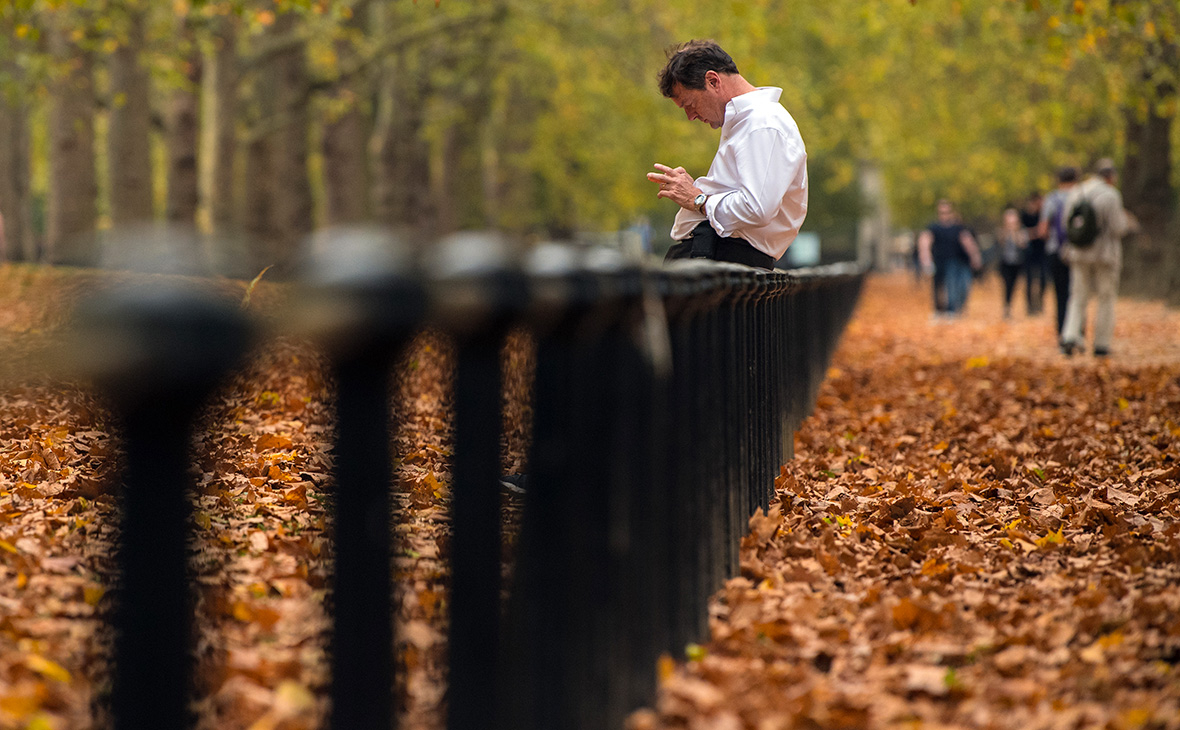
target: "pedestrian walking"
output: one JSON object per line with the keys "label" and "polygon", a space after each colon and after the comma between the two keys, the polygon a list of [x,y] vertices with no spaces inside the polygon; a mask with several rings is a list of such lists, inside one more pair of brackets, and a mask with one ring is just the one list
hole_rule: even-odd
{"label": "pedestrian walking", "polygon": [[1077,168],[1068,165],[1057,171],[1058,186],[1047,196],[1043,206],[1038,232],[1041,238],[1045,239],[1047,266],[1054,289],[1056,324],[1056,338],[1060,342],[1065,320],[1070,288],[1070,267],[1062,258],[1063,248],[1067,242],[1065,229],[1066,201],[1071,191],[1077,183],[1079,174]]}
{"label": "pedestrian walking", "polygon": [[979,247],[973,234],[961,221],[953,205],[949,200],[944,199],[937,202],[937,217],[918,237],[919,256],[923,269],[933,272],[933,297],[936,316],[959,316],[963,310],[972,284],[972,272],[982,269],[982,262]]}
{"label": "pedestrian walking", "polygon": [[1011,319],[1011,302],[1017,281],[1024,265],[1029,242],[1027,230],[1022,224],[1020,213],[1014,206],[1004,210],[1001,228],[996,233],[996,245],[999,250],[999,269],[1003,283],[1003,315],[1005,319]]}
{"label": "pedestrian walking", "polygon": [[1109,356],[1114,327],[1114,310],[1122,258],[1122,237],[1130,230],[1121,194],[1115,186],[1117,172],[1113,160],[1105,157],[1095,165],[1093,176],[1076,186],[1067,198],[1066,230],[1067,238],[1064,255],[1071,269],[1070,292],[1060,349],[1068,356],[1085,349],[1083,331],[1089,299],[1095,298],[1097,302],[1093,333],[1093,355],[1101,357]]}

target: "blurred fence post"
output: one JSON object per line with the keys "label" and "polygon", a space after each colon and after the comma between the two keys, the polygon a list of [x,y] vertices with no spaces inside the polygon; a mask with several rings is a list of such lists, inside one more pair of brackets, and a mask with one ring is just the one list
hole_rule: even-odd
{"label": "blurred fence post", "polygon": [[448,697],[448,727],[452,730],[479,729],[492,727],[502,685],[500,672],[501,608],[500,442],[502,433],[502,347],[510,328],[522,318],[529,291],[527,281],[502,240],[483,234],[467,234],[452,237],[437,246],[431,262],[432,322],[454,335],[458,352],[455,379],[455,445],[452,480],[452,519]]}
{"label": "blurred fence post", "polygon": [[394,633],[392,603],[391,516],[393,417],[390,412],[392,371],[395,356],[421,326],[428,306],[422,278],[409,262],[407,251],[394,239],[378,232],[359,230],[331,230],[317,237],[307,268],[303,309],[304,327],[319,338],[329,352],[337,386],[337,429],[334,456],[335,494],[332,527],[334,550],[331,597],[333,622],[331,641],[331,726],[339,730],[386,730],[393,726]]}
{"label": "blurred fence post", "polygon": [[112,695],[113,726],[118,730],[150,728],[179,729],[193,725],[189,709],[192,674],[192,599],[187,561],[191,517],[192,479],[189,471],[192,428],[205,398],[247,349],[251,331],[236,306],[220,298],[176,284],[159,285],[155,288],[133,287],[106,292],[78,309],[76,356],[110,399],[121,427],[126,456],[117,559],[119,578],[115,609],[115,670]]}
{"label": "blurred fence post", "polygon": [[[656,657],[706,638],[708,600],[740,567],[739,548],[753,510],[768,508],[782,463],[792,455],[794,431],[814,405],[827,365],[859,294],[863,271],[842,265],[784,273],[693,261],[652,269],[567,247],[543,246],[518,263],[496,239],[469,237],[439,244],[428,267],[412,262],[407,248],[375,231],[328,231],[316,241],[291,329],[315,337],[327,350],[338,389],[331,601],[331,726],[340,730],[386,730],[394,725],[394,649],[391,512],[394,453],[390,379],[397,355],[422,327],[436,326],[457,342],[451,558],[449,728],[494,727],[504,730],[592,730],[619,727],[630,710],[653,699]],[[129,291],[104,296],[79,317],[87,336],[79,355],[114,403],[124,429],[128,455],[121,541],[113,708],[118,729],[189,727],[191,601],[185,562],[189,512],[188,448],[192,425],[203,399],[247,348],[252,330],[236,308],[186,289]],[[502,613],[499,475],[503,385],[501,358],[506,332],[525,323],[538,340],[532,446],[517,558],[507,609]]]}

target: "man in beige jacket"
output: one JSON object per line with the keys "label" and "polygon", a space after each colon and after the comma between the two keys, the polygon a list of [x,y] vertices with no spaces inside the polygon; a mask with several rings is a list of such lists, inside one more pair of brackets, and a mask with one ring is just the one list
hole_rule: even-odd
{"label": "man in beige jacket", "polygon": [[1065,211],[1072,211],[1075,204],[1084,197],[1095,209],[1098,226],[1098,235],[1091,245],[1082,248],[1068,242],[1062,250],[1062,258],[1070,265],[1070,295],[1060,344],[1062,352],[1068,356],[1084,349],[1085,343],[1083,333],[1088,303],[1092,296],[1097,297],[1097,309],[1094,327],[1093,354],[1100,357],[1109,356],[1114,326],[1114,308],[1122,260],[1122,238],[1129,230],[1128,218],[1124,210],[1122,196],[1114,186],[1117,173],[1113,160],[1102,158],[1095,166],[1095,174],[1074,188],[1065,203]]}

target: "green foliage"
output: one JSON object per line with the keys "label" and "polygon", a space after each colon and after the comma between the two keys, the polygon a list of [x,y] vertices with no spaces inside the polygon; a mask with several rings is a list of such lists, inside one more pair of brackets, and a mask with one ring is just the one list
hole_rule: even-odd
{"label": "green foliage", "polygon": [[[850,231],[860,206],[856,176],[865,162],[882,169],[896,224],[915,225],[927,220],[937,197],[954,198],[968,217],[995,215],[1007,201],[1050,186],[1052,170],[1063,164],[1086,165],[1097,156],[1121,154],[1124,108],[1175,113],[1180,71],[1176,48],[1180,5],[1156,0],[1079,0],[1065,3],[1034,0],[891,0],[869,3],[858,0],[721,0],[707,9],[686,0],[463,0],[421,4],[394,0],[10,0],[0,3],[0,87],[11,96],[40,91],[50,71],[39,38],[53,19],[67,13],[77,42],[103,59],[122,42],[127,11],[148,13],[147,57],[158,91],[188,87],[190,41],[174,31],[181,20],[197,31],[196,44],[209,43],[208,26],[225,16],[242,19],[244,63],[265,52],[266,32],[284,12],[296,15],[320,109],[328,119],[358,105],[373,114],[364,95],[336,92],[339,79],[371,81],[383,67],[405,77],[416,117],[414,140],[428,150],[433,171],[450,186],[459,226],[492,225],[544,235],[623,227],[641,215],[663,226],[675,212],[643,177],[654,161],[683,166],[696,175],[706,172],[718,137],[704,125],[690,123],[654,86],[667,45],[693,37],[713,37],[729,50],[749,81],[784,88],[783,103],[797,120],[808,148],[813,189],[809,228]],[[387,31],[376,32],[363,20],[377,10],[388,15]]]}

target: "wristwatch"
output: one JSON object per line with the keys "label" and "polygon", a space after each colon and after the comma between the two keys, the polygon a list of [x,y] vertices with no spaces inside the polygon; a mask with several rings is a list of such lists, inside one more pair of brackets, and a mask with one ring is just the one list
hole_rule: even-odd
{"label": "wristwatch", "polygon": [[703,193],[699,193],[694,199],[693,202],[695,207],[699,212],[703,213],[703,207],[709,196]]}

